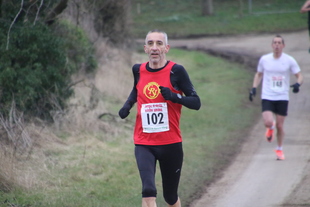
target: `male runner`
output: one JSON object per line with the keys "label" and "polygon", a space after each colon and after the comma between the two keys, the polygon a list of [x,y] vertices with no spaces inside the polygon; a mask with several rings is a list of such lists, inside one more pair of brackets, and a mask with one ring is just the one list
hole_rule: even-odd
{"label": "male runner", "polygon": [[294,58],[283,52],[285,46],[284,39],[280,35],[276,35],[273,39],[271,44],[273,52],[262,56],[259,61],[256,74],[255,74],[253,82],[253,87],[250,92],[249,98],[251,102],[256,94],[256,89],[262,80],[262,92],[261,96],[262,102],[262,116],[266,129],[266,138],[268,142],[272,142],[274,135],[273,135],[275,127],[277,130],[277,147],[275,151],[278,160],[284,160],[285,158],[282,147],[284,136],[284,131],[283,126],[285,118],[287,115],[289,99],[290,75],[293,74],[296,76],[297,82],[291,86],[294,93],[298,93],[303,80],[300,70],[300,67]]}
{"label": "male runner", "polygon": [[155,184],[155,172],[157,160],[159,163],[162,177],[163,195],[165,200],[170,207],[181,207],[181,202],[178,193],[178,188],[181,172],[183,160],[182,138],[179,126],[182,106],[192,109],[197,110],[201,107],[200,99],[196,92],[184,67],[166,59],[166,55],[171,47],[168,44],[168,38],[166,33],[158,30],[148,32],[145,41],[144,50],[148,55],[150,61],[140,64],[134,65],[132,69],[134,78],[134,86],[126,102],[119,112],[120,118],[126,118],[129,114],[132,107],[137,101],[137,112],[134,133],[135,155],[142,183],[142,207],[156,207],[156,198],[157,192]]}

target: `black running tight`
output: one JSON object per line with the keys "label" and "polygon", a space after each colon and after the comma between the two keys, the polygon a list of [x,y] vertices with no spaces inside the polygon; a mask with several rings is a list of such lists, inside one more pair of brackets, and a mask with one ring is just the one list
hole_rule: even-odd
{"label": "black running tight", "polygon": [[178,187],[180,179],[181,172],[183,160],[183,154],[182,143],[174,143],[176,144],[162,145],[157,146],[137,145],[135,147],[135,154],[138,167],[142,183],[142,197],[156,197],[157,193],[155,183],[155,179],[156,163],[158,160],[160,168],[162,178],[163,190],[163,195],[166,202],[170,205],[172,205],[176,203],[178,199]]}

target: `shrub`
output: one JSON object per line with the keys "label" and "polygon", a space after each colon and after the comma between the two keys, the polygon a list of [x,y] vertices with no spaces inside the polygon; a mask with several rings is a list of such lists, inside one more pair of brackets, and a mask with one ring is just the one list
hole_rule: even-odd
{"label": "shrub", "polygon": [[70,25],[69,23],[55,21],[51,24],[47,24],[44,20],[46,15],[51,12],[51,8],[57,3],[39,5],[40,1],[32,3],[25,2],[21,10],[17,0],[0,2],[0,38],[3,40],[0,44],[0,113],[5,116],[7,115],[13,102],[17,110],[33,116],[37,116],[41,118],[47,119],[51,118],[49,112],[52,110],[60,110],[65,107],[66,99],[70,97],[73,93],[71,79],[72,74],[81,69],[88,71],[92,71],[97,67],[94,55],[94,50],[85,33],[79,27]]}
{"label": "shrub", "polygon": [[63,44],[65,50],[68,57],[68,66],[71,70],[75,71],[83,69],[87,72],[92,72],[97,67],[97,63],[93,53],[95,53],[93,45],[87,37],[87,35],[84,30],[66,20],[62,20],[52,27],[56,34],[64,40]]}
{"label": "shrub", "polygon": [[[17,23],[11,31],[9,44],[6,50],[6,41],[1,41],[0,52],[0,87],[1,91],[0,102],[2,113],[10,106],[14,98],[17,109],[38,116],[45,116],[53,107],[49,97],[53,94],[56,95],[58,104],[63,107],[64,105],[64,99],[68,98],[73,93],[68,86],[70,82],[70,75],[74,72],[66,63],[66,57],[64,45],[64,41],[52,33],[48,27],[43,24],[30,25]],[[3,40],[6,35],[2,28],[1,34]]]}

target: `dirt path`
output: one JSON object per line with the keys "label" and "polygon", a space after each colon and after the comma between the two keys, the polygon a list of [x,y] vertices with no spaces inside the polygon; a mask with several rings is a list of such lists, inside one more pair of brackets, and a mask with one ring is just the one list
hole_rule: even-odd
{"label": "dirt path", "polygon": [[[281,34],[284,38],[286,42],[285,52],[293,56],[299,62],[305,81],[299,93],[290,95],[289,115],[286,120],[285,125],[286,136],[284,143],[284,151],[287,159],[283,161],[276,161],[274,151],[276,143],[267,143],[263,138],[265,130],[262,121],[256,123],[240,153],[221,179],[206,189],[206,193],[198,200],[193,203],[190,207],[265,207],[288,206],[294,207],[303,206],[310,206],[310,95],[309,91],[310,87],[310,60],[308,34],[307,30],[294,33]],[[257,58],[263,54],[271,52],[271,41],[274,35],[267,34],[265,35],[250,35],[233,37],[215,38],[206,38],[191,40],[175,40],[168,43],[173,47],[186,47],[189,49],[198,49],[219,52],[224,51],[234,53],[244,54],[244,57]],[[260,102],[259,96],[255,98],[256,104]],[[294,77],[291,82],[295,82]]]}

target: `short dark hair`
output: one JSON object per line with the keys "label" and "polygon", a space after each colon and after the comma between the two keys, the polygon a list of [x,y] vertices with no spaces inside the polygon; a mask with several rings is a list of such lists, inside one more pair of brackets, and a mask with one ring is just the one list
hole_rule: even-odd
{"label": "short dark hair", "polygon": [[281,38],[282,40],[282,44],[285,44],[284,38],[279,34],[275,35],[275,36],[272,41],[273,43],[274,38]]}

